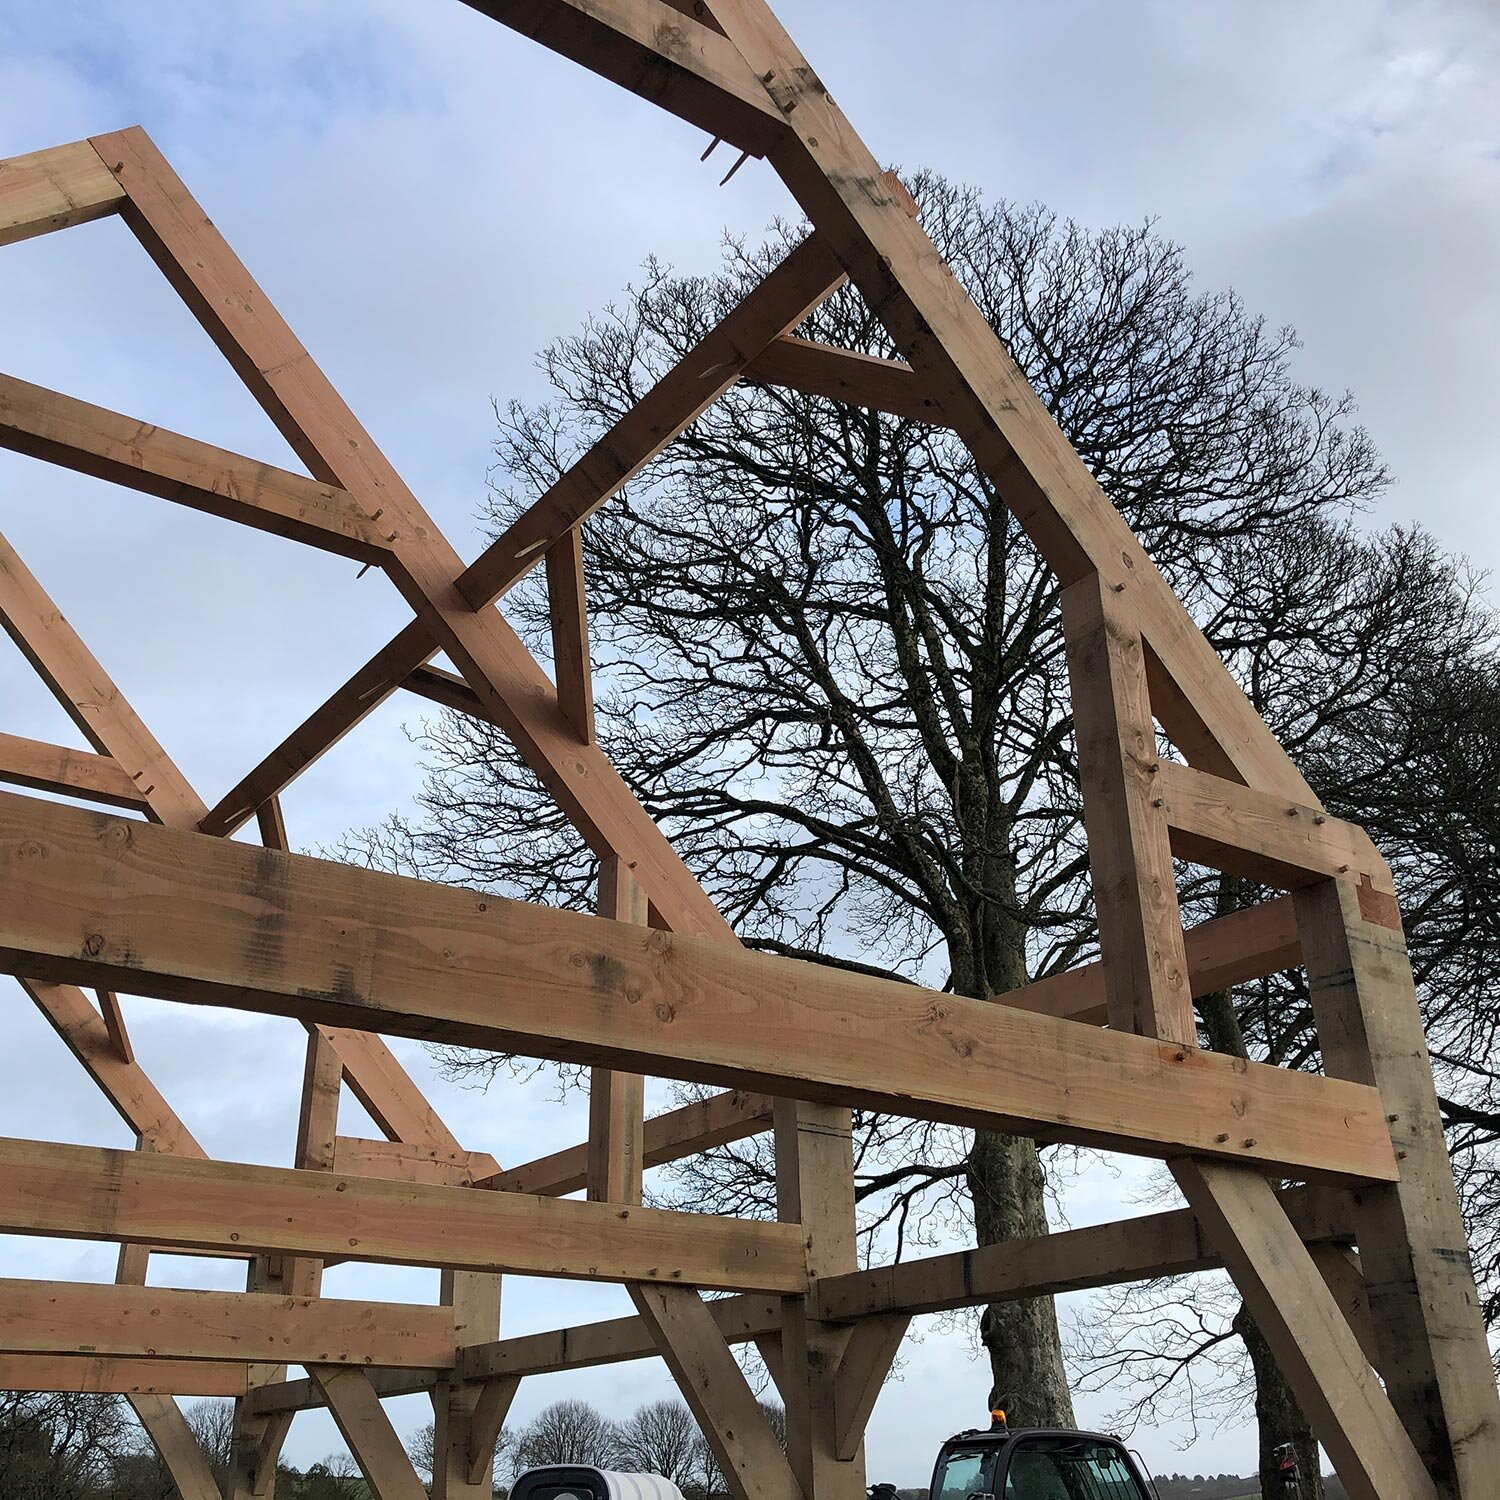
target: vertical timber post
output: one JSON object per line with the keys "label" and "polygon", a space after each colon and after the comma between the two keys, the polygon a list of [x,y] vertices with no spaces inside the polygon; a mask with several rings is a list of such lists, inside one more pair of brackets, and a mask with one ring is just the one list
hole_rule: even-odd
{"label": "vertical timber post", "polygon": [[1378,1087],[1402,1170],[1399,1183],[1362,1186],[1354,1196],[1360,1259],[1386,1387],[1414,1443],[1447,1500],[1475,1500],[1495,1494],[1500,1480],[1500,1407],[1405,942],[1395,904],[1334,879],[1295,893],[1298,924],[1326,1073]]}
{"label": "vertical timber post", "polygon": [[[643,1189],[643,1147],[644,1077],[595,1066],[590,1073],[589,1116],[587,1164],[587,1196],[590,1200],[639,1205]],[[645,893],[622,858],[616,853],[601,859],[597,912],[601,917],[642,926],[648,925],[649,911]]]}
{"label": "vertical timber post", "polygon": [[[1109,588],[1098,574],[1089,574],[1063,590],[1062,605],[1091,871],[1111,1024],[1188,1050],[1196,1047],[1196,1030],[1167,821],[1154,786],[1159,771],[1143,641],[1122,588]],[[1176,1180],[1226,1265],[1352,1496],[1362,1500],[1430,1500],[1435,1493],[1420,1456],[1406,1439],[1350,1325],[1262,1173],[1239,1166],[1182,1159],[1170,1163]]]}
{"label": "vertical timber post", "polygon": [[[837,1409],[837,1375],[851,1332],[850,1326],[820,1322],[809,1315],[809,1298],[791,1297],[782,1299],[780,1381],[785,1407],[789,1463],[806,1500],[861,1500],[866,1489],[863,1445],[842,1444]],[[802,1224],[807,1238],[809,1269],[814,1279],[857,1269],[851,1116],[848,1108],[777,1099],[774,1130],[779,1219]],[[851,1458],[840,1459],[840,1450],[851,1451]]]}
{"label": "vertical timber post", "polygon": [[[436,1382],[432,1396],[434,1415],[433,1500],[489,1500],[493,1492],[494,1440],[488,1440],[488,1452],[474,1452],[476,1430],[475,1413],[485,1389],[484,1383],[461,1380],[455,1377]],[[460,1348],[498,1338],[501,1306],[501,1276],[486,1273],[443,1270],[441,1277],[441,1303],[453,1309],[456,1346]]]}

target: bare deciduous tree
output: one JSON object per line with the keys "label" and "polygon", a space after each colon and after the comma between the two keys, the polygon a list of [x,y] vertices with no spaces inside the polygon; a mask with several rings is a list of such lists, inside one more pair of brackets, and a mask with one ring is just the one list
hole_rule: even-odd
{"label": "bare deciduous tree", "polygon": [[516,1442],[516,1464],[518,1470],[550,1464],[588,1464],[607,1468],[613,1464],[617,1446],[617,1432],[613,1422],[589,1403],[579,1399],[565,1399],[547,1406],[518,1434]]}
{"label": "bare deciduous tree", "polygon": [[697,1422],[684,1402],[676,1399],[664,1399],[641,1406],[619,1426],[616,1435],[615,1460],[620,1467],[634,1471],[657,1474],[684,1488],[691,1484],[695,1467],[695,1450],[701,1436]]}
{"label": "bare deciduous tree", "polygon": [[[1093,956],[1094,934],[1054,582],[990,484],[951,433],[745,382],[703,415],[586,529],[600,735],[610,757],[751,946],[901,976],[985,999]],[[924,222],[1065,432],[1335,809],[1402,843],[1416,871],[1432,835],[1414,779],[1389,788],[1372,762],[1379,740],[1415,752],[1420,690],[1430,725],[1444,678],[1425,670],[1398,714],[1406,667],[1372,650],[1363,618],[1395,618],[1394,601],[1424,578],[1441,659],[1484,676],[1483,652],[1457,571],[1422,567],[1425,537],[1388,535],[1384,592],[1365,597],[1343,576],[1364,545],[1348,517],[1382,491],[1388,476],[1348,403],[1298,384],[1289,369],[1295,338],[1249,315],[1233,294],[1195,294],[1181,251],[1144,226],[1095,233],[919,175]],[[556,400],[501,412],[494,522],[503,525],[700,337],[798,237],[789,227],[755,251],[732,245],[721,276],[683,279],[652,263],[643,286],[544,355]],[[396,818],[346,842],[349,857],[546,901],[589,906],[595,862],[499,735],[486,725],[451,714],[429,724],[421,741],[431,760],[419,819]],[[1046,1232],[1045,1174],[1031,1142],[859,1115],[857,1143],[863,1234],[900,1251],[969,1225],[980,1244]],[[1019,1420],[1068,1424],[1074,1418],[1051,1301],[990,1307],[981,1324],[995,1391]],[[774,1170],[765,1140],[722,1149],[681,1168],[677,1203],[722,1212],[774,1212]],[[1274,983],[1231,997],[1245,1047],[1291,1066],[1315,1066],[1304,1003],[1288,1018]],[[1414,921],[1461,939],[1481,915],[1461,876],[1403,885]],[[826,342],[885,356],[893,352],[876,318],[846,289],[800,331]],[[1210,879],[1187,886],[1188,912],[1207,915],[1256,897],[1255,891]],[[1483,1053],[1473,986],[1449,1016],[1457,1061]],[[523,630],[545,650],[547,612],[539,587],[521,588],[506,605]],[[1489,1106],[1468,1120],[1475,1182],[1492,1193]],[[1486,836],[1443,825],[1442,848],[1474,865],[1495,825]],[[1459,940],[1421,976],[1431,1003],[1463,951]],[[451,1053],[454,1069],[484,1072],[503,1060]]]}

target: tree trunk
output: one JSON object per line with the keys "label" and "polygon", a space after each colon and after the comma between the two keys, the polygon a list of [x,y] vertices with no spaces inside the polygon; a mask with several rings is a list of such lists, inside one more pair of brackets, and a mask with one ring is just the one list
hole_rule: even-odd
{"label": "tree trunk", "polygon": [[[992,1305],[984,1311],[980,1333],[989,1356],[992,1376],[991,1405],[1003,1406],[1014,1425],[1075,1426],[1075,1418],[1064,1367],[1054,1301],[1050,1296]],[[1047,1234],[1043,1174],[1035,1142],[1029,1139],[989,1132],[977,1132],[967,1164],[968,1185],[973,1199],[976,1241],[981,1246],[1013,1238]]]}
{"label": "tree trunk", "polygon": [[1288,1491],[1278,1478],[1275,1450],[1289,1441],[1295,1445],[1298,1466],[1299,1500],[1324,1500],[1318,1443],[1257,1324],[1242,1306],[1232,1325],[1247,1347],[1255,1377],[1255,1408],[1258,1426],[1260,1492],[1264,1500],[1287,1500]]}
{"label": "tree trunk", "polygon": [[[1049,1296],[989,1305],[982,1315],[980,1329],[991,1367],[990,1408],[1002,1407],[1013,1425],[1076,1426],[1053,1298]],[[1044,1175],[1037,1147],[1031,1138],[978,1131],[965,1166],[973,1208],[976,1242],[979,1246],[1048,1234]],[[1025,926],[995,905],[985,905],[970,914],[965,945],[948,938],[954,991],[982,998],[1003,993],[1027,983]],[[1014,901],[1014,864],[998,852],[1006,843],[995,828],[977,830],[972,846],[988,851],[965,864],[977,887]]]}

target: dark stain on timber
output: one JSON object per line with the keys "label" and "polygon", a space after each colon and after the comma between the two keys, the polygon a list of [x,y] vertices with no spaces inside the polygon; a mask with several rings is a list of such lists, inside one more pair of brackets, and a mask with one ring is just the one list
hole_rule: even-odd
{"label": "dark stain on timber", "polygon": [[591,956],[590,965],[595,991],[611,993],[621,989],[627,973],[624,965],[610,954],[599,953]]}

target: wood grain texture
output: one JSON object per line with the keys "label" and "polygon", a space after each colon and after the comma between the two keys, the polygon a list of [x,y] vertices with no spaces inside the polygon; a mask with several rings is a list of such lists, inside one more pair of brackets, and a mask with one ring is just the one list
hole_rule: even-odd
{"label": "wood grain texture", "polygon": [[0,1353],[132,1357],[168,1360],[307,1362],[435,1368],[453,1365],[453,1322],[445,1309],[428,1306],[132,1286],[0,1279]]}
{"label": "wood grain texture", "polygon": [[1161,769],[1145,669],[1144,643],[1123,600],[1094,572],[1065,588],[1061,600],[1090,869],[1110,1026],[1119,1030],[1196,1047],[1196,1026],[1168,827],[1157,790]]}
{"label": "wood grain texture", "polygon": [[1172,849],[1179,857],[1285,889],[1296,889],[1330,877],[1365,884],[1387,895],[1395,892],[1390,869],[1362,828],[1330,816],[1315,807],[1247,788],[1173,762],[1162,761],[1156,781],[1163,813],[1172,832]]}
{"label": "wood grain texture", "polygon": [[301,1255],[599,1280],[638,1279],[726,1289],[802,1290],[807,1282],[803,1237],[795,1227],[638,1208],[339,1177],[334,1174],[12,1140],[0,1140],[0,1223],[5,1231],[142,1244],[173,1243],[283,1255]]}
{"label": "wood grain texture", "polygon": [[142,421],[0,374],[0,446],[198,510],[365,562],[380,562],[390,553],[389,525],[382,530],[340,489]]}
{"label": "wood grain texture", "polygon": [[237,1397],[246,1394],[248,1377],[244,1363],[183,1362],[134,1357],[120,1358],[79,1355],[0,1355],[0,1389],[11,1391],[71,1392],[92,1394],[204,1396]]}
{"label": "wood grain texture", "polygon": [[129,810],[144,810],[147,803],[137,784],[111,757],[0,732],[0,781],[28,788],[71,796]]}
{"label": "wood grain texture", "polygon": [[1178,1161],[1171,1165],[1177,1181],[1210,1241],[1216,1246],[1311,1424],[1353,1500],[1438,1500],[1438,1491],[1337,1303],[1263,1177],[1249,1170],[1214,1163]]}
{"label": "wood grain texture", "polygon": [[0,161],[0,246],[108,216],[119,208],[125,196],[88,141],[80,141]]}
{"label": "wood grain texture", "polygon": [[990,1127],[1031,1129],[1147,1154],[1197,1152],[1315,1174],[1390,1180],[1396,1169],[1378,1096],[1368,1088],[1184,1048],[742,949],[206,837],[0,793],[0,969],[154,995],[652,1073],[829,1102],[857,1101],[903,1114]]}

